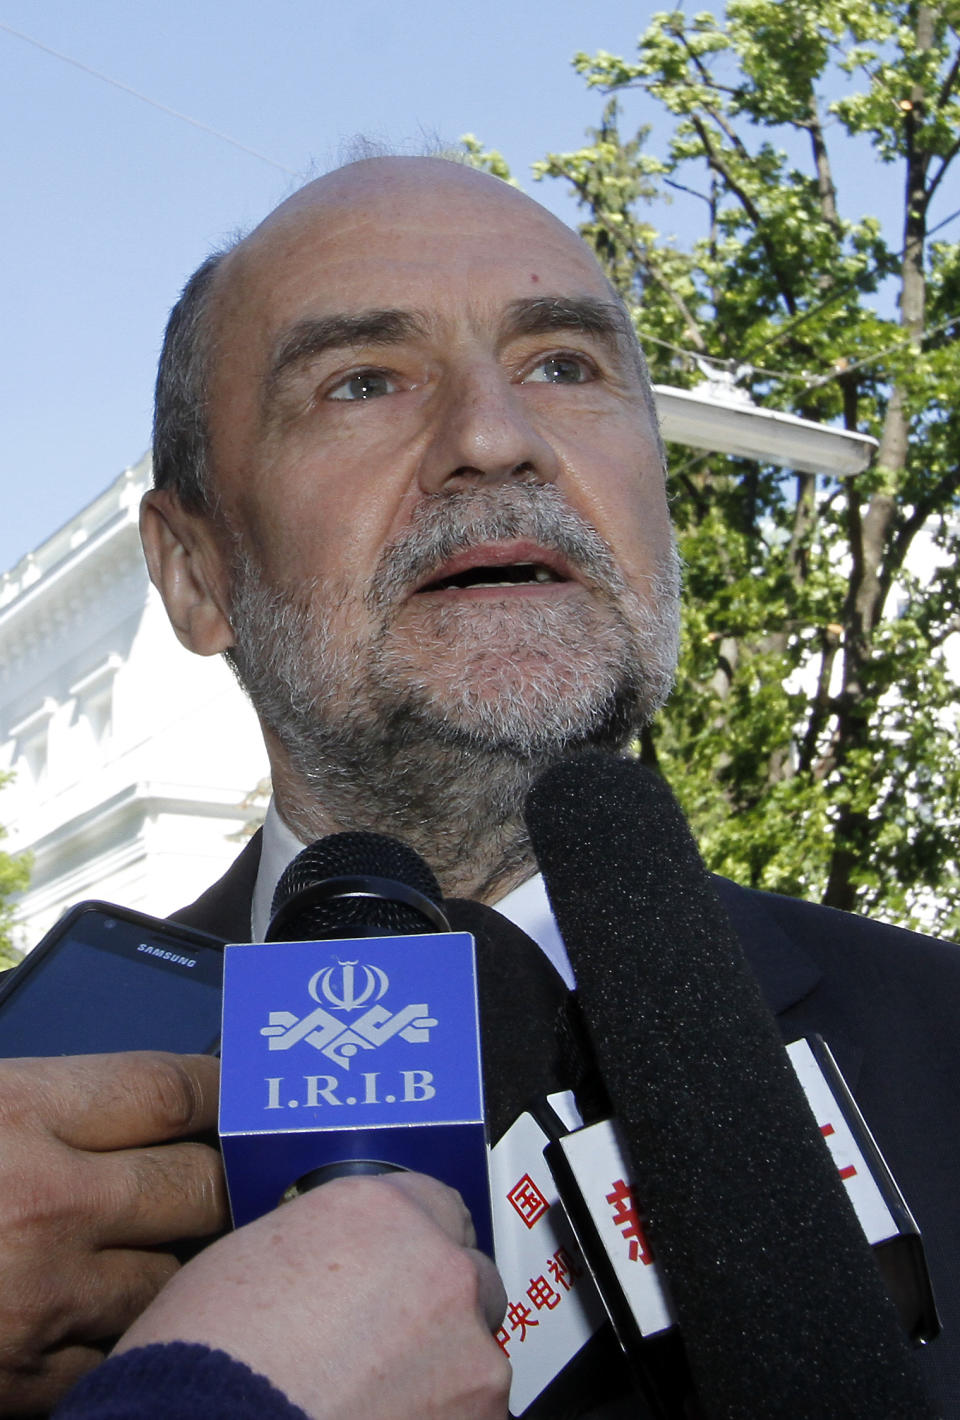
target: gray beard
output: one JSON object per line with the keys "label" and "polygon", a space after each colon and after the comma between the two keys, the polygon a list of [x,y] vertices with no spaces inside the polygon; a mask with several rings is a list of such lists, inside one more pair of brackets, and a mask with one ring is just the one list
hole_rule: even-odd
{"label": "gray beard", "polygon": [[[231,622],[236,642],[228,657],[262,720],[286,754],[291,780],[277,798],[282,817],[305,842],[337,829],[364,829],[400,837],[427,859],[448,895],[484,897],[525,877],[532,860],[521,814],[526,793],[539,772],[559,758],[592,747],[622,750],[666,701],[674,676],[679,618],[679,568],[674,548],[643,598],[628,586],[600,535],[567,505],[553,485],[517,485],[425,497],[409,530],[385,548],[365,601],[365,633],[350,632],[348,588],[313,579],[296,587],[265,585],[258,567],[238,542],[235,555]],[[527,602],[522,609],[475,602],[438,607],[431,626],[435,655],[424,666],[416,644],[393,637],[395,616],[412,589],[459,551],[481,543],[524,537],[560,553],[581,573],[594,595],[569,604]]]}

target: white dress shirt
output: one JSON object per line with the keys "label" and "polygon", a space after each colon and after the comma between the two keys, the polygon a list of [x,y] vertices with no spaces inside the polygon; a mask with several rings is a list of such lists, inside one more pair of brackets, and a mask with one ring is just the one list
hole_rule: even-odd
{"label": "white dress shirt", "polygon": [[[549,904],[542,875],[536,874],[497,902],[496,908],[538,944],[569,987],[574,986],[574,977],[567,953]],[[283,821],[272,797],[264,821],[261,856],[252,902],[251,916],[252,940],[263,942],[270,920],[273,895],[283,871],[304,846]]]}

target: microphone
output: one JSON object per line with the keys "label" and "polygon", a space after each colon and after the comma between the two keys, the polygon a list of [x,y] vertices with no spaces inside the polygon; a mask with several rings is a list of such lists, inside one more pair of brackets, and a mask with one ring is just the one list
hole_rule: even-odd
{"label": "microphone", "polygon": [[870,1251],[732,927],[720,905],[681,812],[664,782],[635,763],[600,754],[587,754],[553,767],[534,786],[527,803],[527,826],[574,972],[593,1048],[621,1127],[642,1207],[642,1226],[656,1254],[678,1321],[701,1409],[707,1417],[823,1415],[920,1417],[933,1414]]}
{"label": "microphone", "polygon": [[458,1189],[471,1212],[480,1247],[492,1252],[474,947],[467,932],[450,932],[435,876],[419,856],[403,844],[376,833],[335,834],[306,848],[286,870],[276,890],[267,943],[229,946],[225,949],[220,1132],[233,1219],[236,1227],[272,1209],[284,1197],[339,1174],[410,1169],[427,1172]]}
{"label": "microphone", "polygon": [[279,879],[274,894],[266,941],[355,938],[450,931],[450,923],[439,906],[443,894],[433,872],[421,856],[400,841],[381,834],[354,831],[333,834],[304,848],[288,865]]}

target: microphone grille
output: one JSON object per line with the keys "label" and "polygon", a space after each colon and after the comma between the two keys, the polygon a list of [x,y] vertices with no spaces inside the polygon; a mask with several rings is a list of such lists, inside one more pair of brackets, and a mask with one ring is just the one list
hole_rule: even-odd
{"label": "microphone grille", "polygon": [[332,834],[309,845],[287,866],[276,887],[270,915],[275,921],[282,910],[285,934],[303,939],[350,935],[350,929],[356,929],[358,936],[370,931],[389,935],[416,934],[437,929],[415,906],[383,896],[359,897],[340,895],[314,902],[306,901],[298,911],[293,905],[295,899],[321,883],[338,878],[372,878],[399,883],[439,906],[443,895],[433,871],[415,851],[396,839],[372,832],[356,831]]}

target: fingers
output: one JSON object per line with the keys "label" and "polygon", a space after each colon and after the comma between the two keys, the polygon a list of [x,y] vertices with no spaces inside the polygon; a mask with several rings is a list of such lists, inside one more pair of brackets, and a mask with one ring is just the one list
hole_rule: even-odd
{"label": "fingers", "polygon": [[9,1369],[0,1362],[0,1414],[20,1420],[24,1417],[46,1416],[71,1388],[85,1375],[103,1361],[105,1353],[98,1347],[71,1344],[51,1351],[37,1358],[35,1364],[19,1366]]}
{"label": "fingers", "polygon": [[94,1154],[74,1150],[47,1135],[24,1140],[0,1133],[0,1268],[8,1255],[33,1247],[41,1266],[63,1253],[83,1249],[90,1252],[109,1247],[143,1247],[214,1234],[230,1225],[221,1158],[216,1150],[199,1143],[168,1144],[146,1149]]}
{"label": "fingers", "polygon": [[435,1178],[417,1172],[398,1172],[381,1175],[378,1181],[400,1191],[444,1231],[451,1241],[461,1247],[472,1248],[476,1245],[476,1235],[471,1216],[459,1193]]}
{"label": "fingers", "polygon": [[491,1334],[503,1315],[507,1301],[492,1261],[474,1249],[474,1230],[460,1196],[436,1180],[413,1173],[330,1181],[223,1238],[185,1265],[118,1343],[117,1352],[152,1343],[189,1339],[223,1349],[274,1380],[293,1402],[317,1420],[356,1415],[371,1420],[430,1415],[435,1420],[505,1420],[510,1382],[510,1364]]}
{"label": "fingers", "polygon": [[382,1181],[400,1190],[435,1222],[453,1243],[463,1248],[472,1261],[476,1271],[478,1308],[489,1331],[495,1332],[503,1320],[507,1304],[506,1294],[499,1274],[492,1260],[475,1248],[476,1236],[471,1216],[459,1193],[431,1177],[412,1172],[384,1175]]}
{"label": "fingers", "polygon": [[177,1260],[161,1253],[111,1251],[92,1256],[66,1252],[51,1253],[48,1265],[40,1266],[38,1256],[27,1257],[27,1267],[12,1265],[4,1269],[0,1327],[0,1415],[20,1417],[46,1415],[71,1385],[103,1359],[104,1345],[118,1335],[149,1305],[178,1269]]}
{"label": "fingers", "polygon": [[178,1260],[168,1253],[118,1249],[110,1249],[99,1254],[85,1270],[80,1285],[65,1299],[70,1311],[69,1328],[59,1340],[81,1342],[110,1341],[123,1333],[181,1269]]}
{"label": "fingers", "polygon": [[222,1231],[229,1226],[229,1211],[221,1158],[215,1149],[192,1142],[76,1157],[76,1184],[86,1188],[83,1228],[87,1240],[92,1247],[142,1247],[166,1244],[173,1240],[206,1237]]}
{"label": "fingers", "polygon": [[477,1300],[480,1313],[488,1330],[494,1334],[500,1326],[506,1313],[507,1305],[507,1295],[499,1273],[490,1257],[475,1249],[467,1249],[468,1255],[472,1258],[477,1274]]}
{"label": "fingers", "polygon": [[90,1247],[145,1246],[212,1234],[227,1226],[229,1218],[220,1156],[216,1150],[196,1142],[164,1144],[160,1140],[210,1127],[215,1116],[218,1063],[209,1057],[137,1052],[123,1054],[0,1062],[0,1184],[0,1237],[19,1238],[27,1232],[60,1246],[67,1236]]}
{"label": "fingers", "polygon": [[[196,1206],[181,1182],[176,1190],[131,1190],[128,1157],[118,1161],[128,1167],[127,1192],[112,1216],[96,1212],[118,1187],[103,1189],[99,1177],[91,1184],[91,1173],[113,1172],[115,1161],[105,1156],[84,1155],[58,1144],[57,1148],[74,1159],[74,1167],[61,1175],[59,1158],[44,1171],[44,1186],[35,1188],[32,1199],[19,1201],[18,1216],[0,1230],[0,1415],[44,1414],[63,1390],[102,1357],[93,1343],[106,1342],[121,1334],[179,1271],[178,1259],[163,1251],[144,1248],[101,1246],[91,1239],[116,1233],[148,1243],[208,1230],[222,1221],[218,1204],[210,1202],[218,1192],[201,1181],[220,1166],[214,1151],[200,1145],[166,1145],[174,1158],[164,1163],[160,1178],[179,1168],[199,1179],[195,1190],[208,1198],[207,1207]],[[160,1220],[151,1216],[155,1199]]]}
{"label": "fingers", "polygon": [[0,1061],[0,1124],[43,1126],[73,1148],[102,1151],[160,1142],[202,1132],[216,1126],[219,1063],[210,1056],[183,1056],[160,1052],[126,1052],[115,1054]]}
{"label": "fingers", "polygon": [[[363,1181],[366,1189],[372,1184],[373,1190],[388,1189],[400,1194],[444,1234],[446,1239],[456,1247],[461,1258],[468,1259],[473,1270],[476,1310],[489,1332],[495,1332],[501,1323],[507,1307],[507,1297],[499,1274],[491,1258],[477,1249],[475,1231],[470,1214],[458,1192],[432,1177],[413,1172],[398,1172]],[[356,1180],[344,1181],[337,1187],[346,1186],[342,1194],[348,1206],[353,1206],[357,1197]],[[311,1195],[319,1205],[323,1200],[317,1197],[334,1186],[328,1183]],[[401,1228],[410,1228],[409,1219],[401,1218]]]}
{"label": "fingers", "polygon": [[177,1259],[158,1249],[182,1239],[207,1236],[225,1228],[229,1218],[218,1151],[196,1141],[161,1143],[210,1129],[215,1121],[219,1064],[211,1058],[140,1052],[97,1056],[0,1061],[0,1414],[45,1414],[62,1390],[102,1357],[93,1343],[109,1340],[124,1331],[178,1270]]}
{"label": "fingers", "polygon": [[0,1347],[0,1367],[14,1369],[18,1359],[33,1367],[35,1359],[70,1344],[107,1341],[123,1332],[179,1269],[178,1261],[168,1253],[110,1250],[92,1256],[63,1252],[56,1267],[20,1269],[5,1278]]}
{"label": "fingers", "polygon": [[[5,1300],[10,1305],[0,1310],[0,1415],[22,1416],[47,1414],[67,1390],[104,1359],[104,1346],[126,1330],[179,1270],[177,1259],[162,1253],[109,1250],[75,1268],[63,1257],[58,1268],[35,1271],[14,1288],[9,1277],[5,1279]],[[45,1320],[42,1329],[34,1323],[40,1315]]]}

